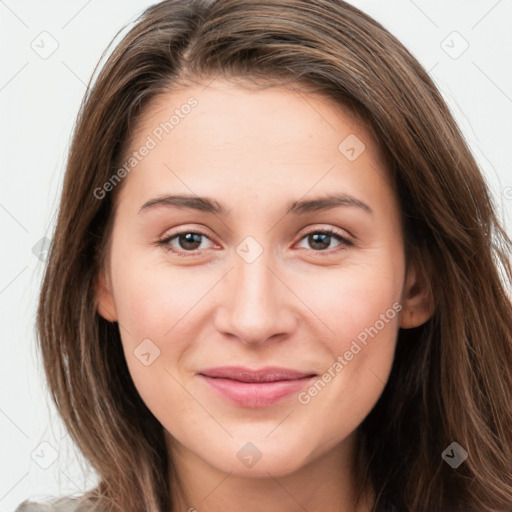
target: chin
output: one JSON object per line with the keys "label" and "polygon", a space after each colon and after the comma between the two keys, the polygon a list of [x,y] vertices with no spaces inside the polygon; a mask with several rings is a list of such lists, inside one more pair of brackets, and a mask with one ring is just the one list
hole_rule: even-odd
{"label": "chin", "polygon": [[272,443],[265,443],[264,441],[251,443],[252,442],[238,442],[234,452],[221,453],[217,456],[209,457],[207,461],[212,465],[227,473],[232,473],[233,476],[263,478],[267,478],[270,474],[275,477],[285,476],[293,473],[307,465],[307,461],[304,457],[306,453],[303,446],[294,447],[289,444],[287,445],[272,446]]}

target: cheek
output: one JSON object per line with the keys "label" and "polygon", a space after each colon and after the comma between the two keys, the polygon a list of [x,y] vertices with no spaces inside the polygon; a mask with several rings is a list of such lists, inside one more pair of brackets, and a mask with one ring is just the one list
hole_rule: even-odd
{"label": "cheek", "polygon": [[159,263],[151,264],[141,264],[142,258],[138,259],[133,256],[120,261],[112,273],[116,307],[118,315],[123,348],[129,371],[136,387],[143,400],[153,412],[172,406],[174,410],[190,407],[190,400],[179,383],[182,379],[176,373],[188,351],[193,348],[193,341],[201,327],[196,316],[201,313],[201,299],[214,285],[217,278],[183,269],[179,272]]}
{"label": "cheek", "polygon": [[113,277],[114,283],[116,308],[120,319],[133,343],[147,337],[154,339],[156,343],[163,343],[170,337],[174,337],[187,323],[187,317],[194,308],[213,285],[215,276],[209,276],[198,272],[173,269],[159,262],[154,264],[141,264],[143,256],[138,261],[134,258],[125,260]]}
{"label": "cheek", "polygon": [[[175,371],[190,344],[190,325],[187,321],[186,311],[190,308],[188,294],[177,291],[160,276],[156,270],[141,270],[137,272],[126,271],[120,278],[116,291],[119,298],[116,304],[120,321],[120,330],[123,349],[129,372],[136,388],[143,401],[160,422],[164,424],[170,411],[177,415],[172,417],[182,417],[191,406],[190,400],[180,383],[182,379]],[[184,336],[187,329],[189,336]]]}
{"label": "cheek", "polygon": [[401,280],[393,278],[394,273],[392,268],[382,264],[372,266],[367,265],[336,270],[321,277],[317,275],[314,280],[314,287],[309,278],[303,278],[297,294],[307,299],[307,305],[317,316],[326,328],[327,337],[330,341],[331,348],[338,353],[348,349],[351,341],[359,336],[364,339],[364,333],[377,323],[377,327],[381,338],[390,338],[397,322],[398,313],[396,309],[401,309],[399,302],[401,295]]}
{"label": "cheek", "polygon": [[388,378],[393,361],[399,323],[401,287],[399,279],[390,279],[391,272],[384,264],[374,267],[368,266],[348,269],[339,273],[335,279],[316,281],[315,293],[311,294],[311,288],[308,296],[312,310],[319,313],[319,317],[329,330],[322,342],[322,349],[326,352],[325,364],[320,377],[322,381],[304,397],[304,401],[332,403],[331,413],[342,418],[346,416],[346,411],[350,409],[353,420],[361,421],[375,404],[383,389]]}

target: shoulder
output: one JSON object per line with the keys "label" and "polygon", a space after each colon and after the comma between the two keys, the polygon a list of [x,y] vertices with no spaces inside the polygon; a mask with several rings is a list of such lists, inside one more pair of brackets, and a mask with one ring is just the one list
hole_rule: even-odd
{"label": "shoulder", "polygon": [[15,510],[14,512],[87,512],[92,509],[90,505],[85,505],[82,498],[78,497],[65,496],[63,497],[43,502],[36,502],[28,500],[23,501]]}

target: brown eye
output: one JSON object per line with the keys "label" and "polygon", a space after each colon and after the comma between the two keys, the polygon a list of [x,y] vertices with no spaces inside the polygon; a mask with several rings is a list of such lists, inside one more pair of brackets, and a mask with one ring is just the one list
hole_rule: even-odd
{"label": "brown eye", "polygon": [[308,245],[315,251],[324,251],[330,248],[331,243],[334,239],[338,241],[338,247],[345,247],[352,246],[353,242],[332,229],[322,230],[313,231],[305,235],[301,240],[307,240]]}
{"label": "brown eye", "polygon": [[329,248],[330,243],[332,239],[332,236],[325,233],[315,233],[307,235],[308,242],[313,249],[317,250],[321,250]]}
{"label": "brown eye", "polygon": [[[201,247],[202,238],[208,238],[208,236],[202,232],[188,231],[184,231],[182,232],[176,233],[166,237],[163,239],[158,241],[158,245],[165,247],[167,251],[173,252],[181,256],[195,256],[194,251],[202,249]],[[177,242],[173,243],[174,239]],[[193,254],[186,254],[191,253]]]}
{"label": "brown eye", "polygon": [[180,234],[175,237],[178,241],[179,247],[188,250],[194,250],[198,248],[201,242],[201,238],[203,235],[199,233],[186,233],[184,234]]}

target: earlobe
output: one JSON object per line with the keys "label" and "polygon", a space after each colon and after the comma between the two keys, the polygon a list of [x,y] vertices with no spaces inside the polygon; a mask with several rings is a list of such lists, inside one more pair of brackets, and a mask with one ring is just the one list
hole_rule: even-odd
{"label": "earlobe", "polygon": [[400,319],[400,328],[412,328],[417,327],[425,323],[432,317],[435,307],[431,288],[424,273],[419,271],[417,265],[411,265],[407,272],[403,293],[402,308]]}
{"label": "earlobe", "polygon": [[111,284],[107,277],[104,269],[101,269],[96,280],[96,297],[97,311],[99,315],[109,322],[113,322],[117,321],[117,313],[111,289]]}

